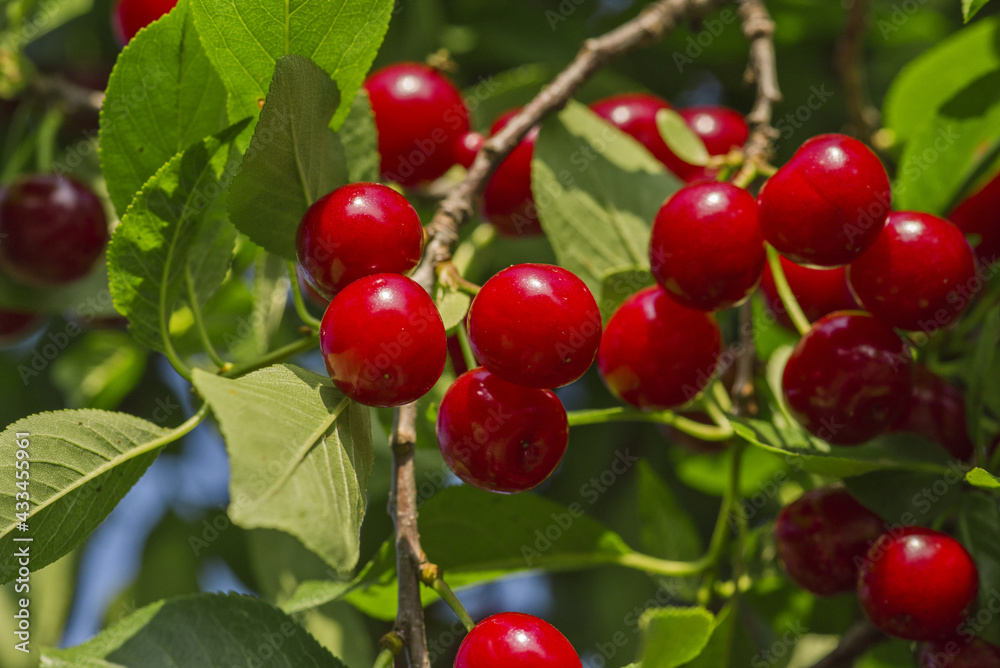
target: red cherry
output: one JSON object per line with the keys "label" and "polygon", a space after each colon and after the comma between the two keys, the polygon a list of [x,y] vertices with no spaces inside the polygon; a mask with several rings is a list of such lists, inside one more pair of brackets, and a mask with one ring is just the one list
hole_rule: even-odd
{"label": "red cherry", "polygon": [[809,491],[780,511],[775,524],[775,538],[778,555],[790,577],[800,586],[818,595],[825,596],[851,591],[856,587],[858,572],[856,560],[863,558],[871,545],[884,532],[882,519],[859,503],[843,488],[826,487]]}
{"label": "red cherry", "polygon": [[972,557],[960,543],[944,533],[921,527],[912,527],[895,533],[883,535],[870,549],[860,568],[858,594],[860,605],[872,623],[883,632],[904,639],[922,641],[946,640],[956,636],[976,597],[978,585],[978,571]]}
{"label": "red cherry", "polygon": [[4,309],[0,309],[0,347],[6,347],[15,345],[25,340],[40,327],[44,318],[39,314]]}
{"label": "red cherry", "polygon": [[316,201],[306,212],[297,231],[297,257],[308,279],[320,293],[331,297],[356,279],[377,273],[407,273],[418,264],[423,250],[424,236],[419,216],[404,196],[389,187],[373,183],[354,183],[337,189]]}
{"label": "red cherry", "polygon": [[873,246],[851,264],[848,271],[850,283],[862,305],[874,315],[897,328],[930,332],[953,321],[966,308],[976,274],[974,254],[960,229],[947,221],[929,214],[913,212],[894,212],[889,215],[885,228]]}
{"label": "red cherry", "polygon": [[886,431],[905,408],[912,390],[912,356],[906,344],[891,328],[865,313],[842,311],[830,314],[817,321],[795,346],[783,373],[783,392],[789,408],[797,419],[809,432],[831,443],[842,445],[854,445],[868,440]]}
{"label": "red cherry", "polygon": [[661,288],[654,286],[643,290],[628,298],[608,321],[598,356],[598,365],[602,378],[612,393],[624,401],[643,410],[656,410],[677,407],[690,401],[710,383],[715,373],[721,349],[721,333],[718,323],[711,314],[686,308],[673,300]]}
{"label": "red cherry", "polygon": [[654,95],[642,93],[628,93],[610,97],[596,102],[590,105],[592,111],[622,131],[636,139],[642,145],[657,159],[671,170],[683,168],[686,164],[679,160],[667,146],[660,133],[655,120],[657,112],[663,109],[673,109],[672,105],[665,100]]}
{"label": "red cherry", "polygon": [[541,264],[521,264],[504,269],[487,281],[473,301],[469,316],[470,338],[473,351],[484,367],[504,380],[526,387],[545,389],[563,386],[580,378],[594,362],[601,339],[601,320],[599,308],[586,284],[572,273],[560,267]]}
{"label": "red cherry", "polygon": [[[784,274],[793,294],[808,320],[813,322],[834,311],[858,309],[858,305],[849,287],[846,268],[821,269],[806,267],[794,263],[781,255],[780,261]],[[769,265],[766,265],[761,285],[762,292],[770,309],[776,313],[779,322],[793,330],[794,325],[780,300]]]}
{"label": "red cherry", "polygon": [[327,308],[320,330],[320,346],[328,372],[335,385],[351,399],[369,406],[397,406],[414,401],[428,392],[442,375],[447,355],[446,336],[442,320],[430,296],[413,280],[397,274],[377,274],[357,280],[338,293]]}
{"label": "red cherry", "polygon": [[442,456],[452,471],[465,482],[484,490],[507,493],[521,492],[534,488],[548,478],[561,462],[568,443],[568,425],[565,409],[555,394],[548,390],[527,388],[506,382],[481,367],[461,375],[448,390],[441,403],[437,418],[437,435]]}
{"label": "red cherry", "polygon": [[307,299],[311,303],[324,309],[328,306],[330,299],[320,294],[311,284],[306,277],[305,273],[301,265],[296,264],[296,275],[301,292]]}
{"label": "red cherry", "polygon": [[1000,261],[1000,174],[996,174],[988,183],[957,206],[947,218],[966,234],[979,236],[980,240],[975,250],[978,261],[985,267]]}
{"label": "red cherry", "polygon": [[653,275],[678,303],[693,309],[712,311],[731,307],[743,301],[757,287],[766,261],[763,239],[757,221],[756,199],[748,192],[727,183],[705,182],[687,186],[675,193],[661,208],[654,219],[650,248],[650,256]]}
{"label": "red cherry", "polygon": [[121,45],[126,45],[140,30],[169,12],[176,6],[178,0],[120,0],[115,8],[112,21],[115,35]]}
{"label": "red cherry", "polygon": [[875,154],[861,142],[843,135],[829,134],[814,137],[803,144],[788,163],[766,182],[759,195],[760,223],[765,239],[784,255],[798,263],[831,267],[844,265],[855,259],[874,244],[883,228],[890,209],[890,185],[885,169]]}
{"label": "red cherry", "polygon": [[1000,647],[995,646],[979,638],[970,638],[966,635],[956,639],[929,643],[923,646],[920,653],[920,668],[1000,668]]}
{"label": "red cherry", "polygon": [[378,146],[383,177],[406,186],[410,186],[440,177],[456,162],[455,145],[463,135],[469,131],[469,112],[460,92],[448,78],[429,66],[417,63],[397,63],[377,71],[366,80],[363,87],[369,94],[378,133]]}
{"label": "red cherry", "polygon": [[[709,155],[714,156],[727,155],[731,150],[744,146],[749,136],[749,129],[743,115],[729,108],[718,106],[697,106],[679,110],[679,114],[691,129],[704,143]],[[688,165],[682,178],[690,182],[701,178],[715,179],[718,169]]]}
{"label": "red cherry", "polygon": [[968,461],[973,457],[974,447],[967,430],[965,402],[962,391],[934,374],[921,365],[914,368],[914,382],[912,394],[905,409],[892,426],[892,431],[913,433],[946,447],[955,458]]}
{"label": "red cherry", "polygon": [[543,620],[527,614],[508,612],[491,616],[476,625],[463,641],[460,647],[453,668],[542,668],[582,668],[581,661],[569,641],[555,628]]}
{"label": "red cherry", "polygon": [[[530,130],[527,134],[499,165],[490,178],[483,192],[483,215],[502,234],[508,236],[525,236],[541,234],[542,230],[531,189],[531,162],[538,131],[537,127]],[[491,130],[491,136],[497,134],[520,109],[515,109],[505,113],[494,124]]]}
{"label": "red cherry", "polygon": [[106,216],[100,201],[89,188],[67,177],[49,174],[19,178],[0,193],[0,268],[17,281],[41,287],[69,283],[87,275],[104,250],[109,236]]}
{"label": "red cherry", "polygon": [[457,163],[468,169],[471,167],[477,155],[485,143],[486,137],[475,131],[464,134],[458,141],[455,148]]}

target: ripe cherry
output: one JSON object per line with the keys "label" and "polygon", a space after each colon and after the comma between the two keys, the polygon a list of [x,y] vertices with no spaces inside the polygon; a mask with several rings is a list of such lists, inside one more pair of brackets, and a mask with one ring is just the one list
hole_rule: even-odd
{"label": "ripe cherry", "polygon": [[456,161],[455,145],[469,129],[469,112],[460,92],[448,78],[429,66],[417,63],[397,63],[373,73],[363,84],[369,95],[378,133],[378,146],[383,177],[406,186],[410,186],[441,177]]}
{"label": "ripe cherry", "polygon": [[826,487],[809,491],[780,511],[775,524],[775,538],[778,555],[790,577],[802,587],[818,595],[825,596],[855,590],[858,572],[856,560],[863,558],[871,545],[883,532],[883,522],[879,517],[859,503],[843,488]]}
{"label": "ripe cherry", "polygon": [[996,174],[988,183],[957,206],[947,218],[966,234],[979,236],[979,242],[974,249],[980,265],[987,266],[1000,261],[1000,174]]}
{"label": "ripe cherry", "polygon": [[912,356],[907,346],[894,330],[868,314],[860,312],[841,311],[827,315],[816,322],[795,347],[783,372],[783,392],[789,408],[797,419],[809,432],[833,444],[852,445],[866,441],[886,431],[905,408],[912,390]]}
{"label": "ripe cherry", "polygon": [[456,144],[456,162],[467,169],[471,167],[477,154],[482,148],[486,141],[486,137],[478,132],[471,131],[463,135]]}
{"label": "ripe cherry", "polygon": [[826,134],[807,140],[783,167],[765,183],[758,197],[760,223],[765,239],[788,258],[801,264],[835,267],[850,263],[874,244],[883,228],[890,209],[890,185],[885,169],[872,151],[859,141],[839,134]]}
{"label": "ripe cherry", "polygon": [[[703,142],[710,156],[724,155],[736,148],[743,147],[749,136],[749,129],[744,117],[737,111],[722,106],[697,106],[679,110],[679,114],[691,129]],[[683,174],[677,173],[689,182],[699,179],[716,179],[717,169],[690,165],[683,163],[686,168]]]}
{"label": "ripe cherry", "polygon": [[69,283],[87,275],[104,250],[109,236],[106,216],[100,200],[89,188],[67,177],[49,174],[19,178],[0,193],[0,268],[17,281],[38,286],[48,286]]}
{"label": "ripe cherry", "polygon": [[914,382],[912,394],[906,407],[892,427],[892,431],[913,433],[942,445],[957,459],[968,460],[972,458],[974,447],[967,430],[965,401],[962,391],[931,372],[921,365],[914,368]]}
{"label": "ripe cherry", "polygon": [[874,625],[885,633],[908,640],[925,641],[946,640],[956,636],[977,594],[978,572],[972,557],[959,542],[944,533],[921,527],[913,527],[883,535],[870,549],[859,569],[858,596],[862,609]]}
{"label": "ripe cherry", "polygon": [[484,367],[504,380],[526,387],[545,389],[560,387],[581,378],[594,361],[601,340],[601,318],[598,306],[586,284],[572,273],[560,267],[541,264],[521,264],[504,269],[487,281],[473,301],[469,316],[470,338],[473,351]]}
{"label": "ripe cherry", "polygon": [[461,643],[453,668],[509,668],[514,665],[520,668],[581,668],[582,664],[572,645],[555,627],[536,617],[521,613],[507,612],[494,615],[477,624]]}
{"label": "ripe cherry", "polygon": [[920,662],[920,668],[1000,668],[1000,648],[979,638],[969,638],[967,634],[955,639],[930,643],[922,647],[919,658]]}
{"label": "ripe cherry", "polygon": [[437,435],[442,456],[452,471],[465,482],[484,490],[507,493],[521,492],[534,488],[548,478],[561,462],[568,443],[568,425],[565,409],[555,394],[548,390],[526,388],[504,381],[483,368],[478,368],[461,375],[447,391],[440,405],[437,418]]}
{"label": "ripe cherry", "polygon": [[413,280],[397,274],[376,274],[358,280],[344,288],[331,302],[323,318],[320,333],[320,346],[328,372],[335,385],[351,399],[368,406],[397,406],[414,401],[428,392],[442,375],[447,355],[446,336],[442,320],[431,297]]}
{"label": "ripe cherry", "polygon": [[169,12],[176,6],[178,0],[119,0],[115,8],[112,21],[115,34],[119,42],[123,46],[129,42],[140,30]]}
{"label": "ripe cherry", "polygon": [[598,365],[602,378],[612,393],[624,401],[643,410],[657,410],[677,407],[694,399],[711,381],[716,370],[721,349],[721,331],[712,314],[687,308],[677,303],[661,288],[654,286],[643,290],[628,298],[608,321],[598,355]]}
{"label": "ripe cherry", "polygon": [[404,196],[387,186],[373,183],[354,183],[337,189],[316,201],[307,211],[298,228],[296,242],[298,260],[308,279],[321,294],[331,297],[356,279],[377,273],[407,273],[418,264],[423,250],[424,235],[419,216]]}
{"label": "ripe cherry", "polygon": [[885,228],[873,246],[851,263],[848,272],[850,283],[862,305],[875,316],[895,327],[908,330],[921,330],[928,333],[955,320],[969,303],[969,292],[976,277],[975,259],[972,250],[961,231],[948,221],[926,213],[908,212],[894,212],[889,215]]}
{"label": "ripe cherry", "polygon": [[[780,262],[785,276],[793,295],[809,321],[813,322],[834,311],[858,309],[858,305],[849,287],[846,268],[821,269],[806,267],[794,263],[781,255]],[[779,297],[769,265],[765,265],[761,288],[769,308],[775,312],[779,321],[788,328],[795,328]]]}
{"label": "ripe cherry", "polygon": [[[508,236],[526,236],[543,233],[531,189],[531,162],[538,131],[537,127],[529,131],[526,135],[499,165],[490,178],[483,192],[483,215],[502,234]],[[494,124],[491,130],[491,135],[497,134],[519,110],[514,109],[501,116]]]}
{"label": "ripe cherry", "polygon": [[675,193],[661,208],[654,219],[650,248],[652,273],[660,285],[665,288],[678,303],[693,309],[712,311],[731,307],[744,300],[758,285],[766,260],[763,238],[757,221],[756,199],[749,193],[728,183],[704,182],[687,186]]}
{"label": "ripe cherry", "polygon": [[39,328],[43,320],[41,314],[4,309],[0,309],[0,347],[6,347],[15,345],[26,339]]}

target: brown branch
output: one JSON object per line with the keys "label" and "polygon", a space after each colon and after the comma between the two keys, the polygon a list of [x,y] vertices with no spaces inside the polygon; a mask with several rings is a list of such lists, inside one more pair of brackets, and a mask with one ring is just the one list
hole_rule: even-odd
{"label": "brown branch", "polygon": [[875,135],[879,128],[880,116],[878,111],[871,103],[866,92],[866,75],[862,64],[863,46],[869,23],[869,0],[848,0],[848,16],[835,50],[835,64],[839,74],[844,92],[850,132],[864,141],[874,145]]}
{"label": "brown branch", "polygon": [[849,668],[855,664],[856,660],[873,647],[884,641],[888,638],[867,621],[860,621],[848,629],[843,635],[837,647],[824,658],[815,664],[812,668]]}
{"label": "brown branch", "polygon": [[736,0],[743,33],[749,44],[749,59],[746,77],[749,82],[755,84],[757,91],[754,105],[747,118],[750,129],[750,135],[744,148],[745,164],[739,175],[733,179],[738,183],[744,180],[751,180],[759,167],[768,163],[772,157],[774,141],[779,134],[772,125],[773,107],[782,97],[778,83],[774,41],[774,24],[762,0]]}
{"label": "brown branch", "polygon": [[740,320],[739,326],[740,336],[739,350],[736,361],[736,373],[732,391],[732,396],[734,403],[734,412],[738,415],[746,417],[756,416],[758,409],[756,400],[754,380],[757,358],[753,328],[752,304],[749,300],[741,305],[739,312]]}
{"label": "brown branch", "polygon": [[[596,72],[611,61],[637,48],[660,40],[683,19],[699,15],[720,4],[723,0],[658,0],[644,9],[637,17],[600,37],[588,40],[572,62],[509,122],[500,132],[488,139],[464,178],[440,204],[428,228],[429,237],[422,260],[412,277],[429,292],[433,291],[438,266],[450,259],[452,249],[458,238],[458,228],[473,216],[477,197],[495,168],[528,132],[550,114],[562,108],[580,87]],[[415,403],[397,409],[391,442],[393,447],[393,476],[390,509],[396,529],[397,565],[399,596],[396,629],[404,637],[411,667],[430,668],[420,594],[420,567],[426,560],[419,539],[413,459],[417,412]]]}
{"label": "brown branch", "polygon": [[105,96],[104,92],[80,86],[60,76],[39,74],[31,78],[28,89],[38,96],[52,101],[61,105],[67,113],[87,112],[96,113],[100,111]]}

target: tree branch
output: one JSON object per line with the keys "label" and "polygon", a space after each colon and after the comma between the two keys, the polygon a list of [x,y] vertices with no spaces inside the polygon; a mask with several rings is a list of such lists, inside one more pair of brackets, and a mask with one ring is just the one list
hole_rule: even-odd
{"label": "tree branch", "polygon": [[848,0],[848,15],[835,51],[835,64],[840,77],[845,96],[845,105],[852,134],[874,146],[875,135],[879,128],[879,112],[871,103],[866,92],[866,75],[861,63],[864,40],[869,24],[869,0]]}
{"label": "tree branch", "polygon": [[96,113],[100,111],[105,96],[104,92],[80,86],[61,76],[38,74],[30,79],[29,89],[40,97],[51,100],[63,106],[67,113],[87,112]]}
{"label": "tree branch", "polygon": [[757,89],[755,103],[747,118],[750,129],[750,135],[744,148],[745,162],[743,169],[733,180],[738,183],[745,179],[747,174],[755,174],[759,167],[769,162],[773,153],[773,143],[779,134],[772,125],[773,107],[782,97],[778,83],[774,44],[773,40],[774,24],[762,0],[736,0],[743,33],[749,43],[749,60],[746,75],[748,82],[755,84]]}
{"label": "tree branch", "polygon": [[848,629],[843,635],[837,647],[828,655],[813,666],[813,668],[849,668],[854,665],[855,661],[876,645],[886,640],[886,636],[867,621],[860,621]]}

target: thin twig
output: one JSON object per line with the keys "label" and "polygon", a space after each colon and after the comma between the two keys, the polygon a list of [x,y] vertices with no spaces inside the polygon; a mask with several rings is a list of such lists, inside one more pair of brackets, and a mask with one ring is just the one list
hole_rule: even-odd
{"label": "thin twig", "polygon": [[879,128],[879,113],[876,107],[871,103],[866,90],[867,83],[865,70],[862,66],[863,46],[869,23],[869,0],[847,0],[847,18],[835,50],[835,63],[844,92],[850,132],[871,145],[875,145],[875,135]]}
{"label": "thin twig", "polygon": [[886,636],[867,621],[860,621],[849,628],[843,635],[837,647],[824,658],[815,664],[812,668],[849,668],[854,665],[855,661],[876,645],[886,640]]}
{"label": "thin twig", "polygon": [[774,24],[762,0],[736,0],[743,33],[749,44],[749,59],[746,77],[748,81],[756,86],[757,91],[754,105],[747,118],[751,133],[744,148],[745,163],[740,173],[733,180],[737,182],[744,180],[746,174],[753,174],[770,161],[773,153],[773,143],[779,134],[772,124],[773,116],[773,107],[782,97],[778,83],[773,36]]}
{"label": "thin twig", "polygon": [[88,112],[99,113],[105,97],[104,92],[81,86],[61,76],[39,74],[31,78],[29,85],[29,89],[39,96],[53,101],[61,105],[67,113]]}

